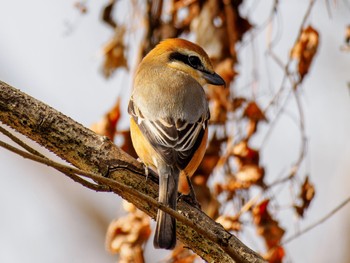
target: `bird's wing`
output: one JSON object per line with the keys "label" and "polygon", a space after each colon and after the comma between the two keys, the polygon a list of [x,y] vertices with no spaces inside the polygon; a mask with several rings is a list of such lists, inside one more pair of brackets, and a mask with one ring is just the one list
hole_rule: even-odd
{"label": "bird's wing", "polygon": [[177,121],[179,122],[175,125],[178,135],[178,139],[177,144],[175,148],[177,153],[177,163],[180,169],[184,169],[188,164],[192,158],[194,154],[200,145],[203,139],[204,134],[208,124],[208,121],[210,117],[209,110],[194,123],[192,123]]}
{"label": "bird's wing", "polygon": [[180,169],[184,169],[188,164],[202,141],[210,116],[208,111],[203,115],[194,123],[189,123],[183,120],[164,119],[160,119],[153,121],[146,119],[138,108],[131,99],[129,103],[128,110],[129,113],[133,118],[142,132],[151,144],[168,165],[176,164]]}

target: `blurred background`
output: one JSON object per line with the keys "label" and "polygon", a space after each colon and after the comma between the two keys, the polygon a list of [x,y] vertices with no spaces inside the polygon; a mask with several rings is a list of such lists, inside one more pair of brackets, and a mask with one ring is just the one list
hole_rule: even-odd
{"label": "blurred background", "polygon": [[[128,129],[127,102],[131,91],[132,77],[139,54],[135,47],[141,42],[143,21],[140,13],[145,3],[140,0],[138,12],[131,8],[137,1],[119,1],[113,12],[121,24],[133,19],[132,34],[126,38],[129,45],[128,68],[119,70],[108,78],[103,75],[103,48],[115,32],[101,20],[102,10],[109,1],[51,1],[37,0],[20,2],[0,0],[0,80],[5,82],[42,101],[88,127],[95,123],[121,98],[121,119],[118,124],[118,129]],[[105,235],[108,225],[113,219],[125,214],[119,197],[110,193],[96,193],[77,184],[50,168],[19,157],[0,148],[0,174],[1,178],[0,205],[0,262],[118,262],[118,256],[109,254],[105,248]],[[275,215],[286,232],[284,238],[291,236],[324,216],[349,196],[350,174],[350,99],[349,95],[350,77],[350,52],[343,47],[346,43],[346,29],[350,22],[350,1],[316,1],[307,22],[317,30],[320,38],[317,53],[305,78],[298,88],[305,118],[305,131],[308,141],[306,153],[299,173],[309,175],[317,193],[302,219],[298,219],[294,212],[282,207],[290,207],[290,198],[284,196],[296,190],[288,186],[278,188],[279,202],[279,213]],[[286,64],[310,1],[282,1],[278,6],[278,11],[273,21],[268,21],[275,1],[244,0],[240,8],[241,15],[248,18],[251,24],[261,28],[245,34],[237,49],[236,77],[234,82],[235,96],[250,96],[266,106],[280,86],[284,72],[266,52],[268,44],[272,46],[275,53]],[[298,157],[301,145],[297,103],[290,96],[276,124],[262,124],[260,132],[250,142],[255,147],[260,147],[260,162],[265,168],[266,182],[273,182],[282,174],[289,170]],[[346,206],[324,223],[286,245],[284,262],[350,262],[349,242],[350,223],[350,207]],[[145,252],[146,262],[160,262],[168,257],[168,251],[154,250],[152,242],[147,242]],[[240,238],[256,251],[263,252],[264,248],[255,231],[248,229]],[[1,133],[0,140],[8,141]],[[45,151],[30,141],[35,148]],[[86,13],[80,7],[87,7]]]}

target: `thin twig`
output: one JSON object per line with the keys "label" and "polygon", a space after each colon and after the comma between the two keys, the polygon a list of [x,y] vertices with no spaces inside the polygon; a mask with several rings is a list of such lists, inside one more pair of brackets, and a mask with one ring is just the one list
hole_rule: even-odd
{"label": "thin twig", "polygon": [[[26,152],[21,150],[2,141],[0,141],[0,147],[2,147],[27,159],[28,159],[44,164],[53,168],[61,172],[70,178],[74,181],[77,182],[90,189],[101,192],[110,192],[111,190],[107,187],[102,185],[98,185],[87,181],[74,174],[80,171],[78,174],[83,171],[67,166],[60,164],[49,159],[45,157],[43,157]],[[95,178],[90,178],[93,179]]]}
{"label": "thin twig", "polygon": [[2,133],[9,138],[14,142],[26,150],[30,153],[34,155],[36,155],[45,158],[45,156],[31,147],[27,144],[25,143],[17,137],[7,130],[0,126],[0,132]]}
{"label": "thin twig", "polygon": [[261,33],[262,33],[265,28],[270,24],[273,19],[274,16],[277,12],[277,8],[279,0],[274,0],[274,2],[271,9],[270,14],[267,19],[267,20],[263,22],[257,27],[253,28],[251,35],[253,35],[248,40],[244,40],[244,38],[240,43],[237,48],[237,53],[238,53],[255,39]]}
{"label": "thin twig", "polygon": [[323,223],[330,218],[336,213],[349,203],[350,203],[350,197],[349,197],[346,199],[337,206],[327,214],[323,217],[314,223],[304,229],[284,240],[281,244],[281,245],[285,245],[290,242],[313,229]]}
{"label": "thin twig", "polygon": [[[279,97],[283,90],[285,86],[284,84],[287,76],[288,78],[290,75],[289,69],[291,62],[292,64],[292,59],[290,55],[289,58],[287,62],[284,67],[282,65],[280,60],[278,59],[276,60],[277,57],[277,56],[272,54],[274,54],[272,48],[268,48],[268,49],[267,53],[279,63],[276,63],[285,69],[285,74],[282,80],[282,83],[279,90],[269,103],[265,110],[265,113],[269,107],[274,104],[275,100]],[[309,17],[313,7],[317,0],[310,0],[309,6],[308,7],[304,15],[303,19],[299,28],[299,32],[294,42],[293,47],[297,44],[301,36],[306,25],[307,20]]]}
{"label": "thin twig", "polygon": [[292,92],[290,89],[289,93],[281,104],[281,106],[278,110],[274,117],[270,123],[269,128],[262,141],[261,148],[263,148],[272,132],[278,122],[279,119],[282,115],[289,100],[290,94]]}
{"label": "thin twig", "polygon": [[[281,59],[274,53],[271,45],[268,45],[267,55],[268,53],[276,63],[279,66],[285,71],[285,74],[282,80],[280,88],[272,99],[268,104],[268,105],[264,111],[266,113],[267,111],[275,102],[281,95],[283,91],[285,88],[285,82],[288,77],[290,81],[293,85],[294,87],[294,82],[291,77],[291,73],[289,72],[289,68],[292,61],[292,59],[290,55],[289,58],[286,64],[284,65]],[[294,42],[293,47],[297,44],[301,36],[306,25],[306,22],[308,18],[309,17],[314,4],[317,0],[310,0],[310,2],[299,28],[299,32]]]}
{"label": "thin twig", "polygon": [[253,197],[243,205],[243,206],[240,210],[235,216],[237,218],[238,218],[243,214],[250,210],[257,202],[261,196],[262,194],[262,192],[260,192],[260,193]]}
{"label": "thin twig", "polygon": [[282,178],[278,179],[270,184],[266,186],[266,189],[268,189],[278,185],[286,182],[290,180],[292,179],[290,178],[293,178],[290,174],[289,175]]}
{"label": "thin twig", "polygon": [[296,83],[294,89],[293,87],[293,92],[297,106],[298,111],[299,115],[299,121],[301,136],[301,147],[299,157],[298,159],[291,169],[290,174],[290,176],[294,176],[297,172],[298,171],[303,160],[306,154],[308,141],[307,138],[305,128],[304,112],[303,109],[297,89],[298,84]]}
{"label": "thin twig", "polygon": [[[274,104],[281,95],[286,87],[284,82],[288,79],[292,86],[292,91],[296,102],[299,115],[299,125],[301,136],[301,147],[299,156],[297,160],[290,170],[290,174],[285,178],[283,178],[282,182],[287,180],[295,175],[299,169],[301,164],[305,157],[307,149],[307,138],[305,129],[305,125],[304,114],[302,104],[299,96],[297,92],[298,88],[301,83],[300,79],[294,80],[292,74],[289,69],[293,57],[289,56],[287,63],[284,65],[281,59],[275,54],[270,45],[267,52],[270,56],[276,63],[279,66],[283,69],[285,73],[282,80],[281,86],[264,111],[265,112]],[[317,0],[310,0],[308,7],[304,15],[303,19],[299,28],[299,32],[294,42],[293,48],[297,44],[301,36],[306,25],[307,20],[311,13],[312,8]],[[287,98],[282,105],[273,121],[272,125],[264,139],[263,144],[266,142],[266,139],[277,122],[278,117],[281,115],[290,95],[288,94]],[[278,181],[279,184],[282,181]]]}
{"label": "thin twig", "polygon": [[329,18],[332,19],[332,14],[330,5],[329,0],[325,0],[325,2],[328,14]]}

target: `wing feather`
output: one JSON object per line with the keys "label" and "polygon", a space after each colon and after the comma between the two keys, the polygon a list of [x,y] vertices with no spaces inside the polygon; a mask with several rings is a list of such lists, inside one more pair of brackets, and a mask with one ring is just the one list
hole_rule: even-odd
{"label": "wing feather", "polygon": [[164,160],[168,164],[176,164],[180,169],[184,169],[188,164],[192,158],[196,150],[199,146],[202,140],[210,117],[209,110],[194,123],[189,123],[184,120],[174,120],[170,118],[166,119],[160,119],[153,121],[146,119],[131,99],[129,103],[128,112],[132,116],[142,132],[157,152]]}

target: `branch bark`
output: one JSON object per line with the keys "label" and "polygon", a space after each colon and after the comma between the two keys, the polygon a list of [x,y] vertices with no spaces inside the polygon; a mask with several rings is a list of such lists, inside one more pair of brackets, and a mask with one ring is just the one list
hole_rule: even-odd
{"label": "branch bark", "polygon": [[67,162],[86,172],[86,176],[105,186],[146,213],[154,219],[158,208],[170,213],[177,218],[177,236],[184,244],[208,262],[265,262],[260,256],[245,245],[233,235],[225,230],[222,226],[197,209],[180,200],[178,204],[178,213],[157,202],[158,190],[158,178],[151,173],[146,180],[143,166],[136,160],[121,150],[111,141],[107,138],[96,134],[58,111],[1,81],[0,82],[0,121],[48,149]]}

